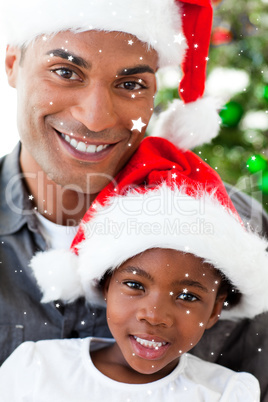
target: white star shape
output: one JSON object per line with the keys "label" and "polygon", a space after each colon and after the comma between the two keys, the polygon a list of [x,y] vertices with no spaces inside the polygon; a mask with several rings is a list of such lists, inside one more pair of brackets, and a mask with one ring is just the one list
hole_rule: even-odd
{"label": "white star shape", "polygon": [[143,127],[147,125],[143,123],[141,119],[141,117],[137,120],[132,120],[133,126],[131,130],[131,131],[135,130],[139,130],[137,131],[141,132],[142,128]]}
{"label": "white star shape", "polygon": [[33,200],[34,199],[33,195],[31,195],[27,198],[29,198],[29,200]]}
{"label": "white star shape", "polygon": [[199,324],[200,327],[203,327],[204,325],[201,321]]}
{"label": "white star shape", "polygon": [[132,38],[131,40],[128,40],[128,44],[131,46],[132,46],[134,42],[133,42]]}
{"label": "white star shape", "polygon": [[181,32],[180,34],[176,35],[174,35],[174,43],[178,43],[181,44],[185,39],[185,38],[182,34]]}
{"label": "white star shape", "polygon": [[251,160],[252,158],[252,161],[254,161],[256,160],[256,156],[252,156]]}
{"label": "white star shape", "polygon": [[194,48],[198,48],[198,44],[196,44],[195,43]]}
{"label": "white star shape", "polygon": [[68,56],[68,60],[71,61],[73,60],[73,56],[69,55],[71,56]]}
{"label": "white star shape", "polygon": [[177,178],[177,174],[175,173],[172,174],[172,179],[176,179]]}

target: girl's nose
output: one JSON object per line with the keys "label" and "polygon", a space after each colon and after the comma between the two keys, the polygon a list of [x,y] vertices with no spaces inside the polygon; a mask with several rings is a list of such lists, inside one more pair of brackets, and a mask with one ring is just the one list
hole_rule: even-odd
{"label": "girl's nose", "polygon": [[138,321],[147,321],[151,325],[160,325],[168,327],[171,327],[173,323],[172,314],[170,310],[167,306],[162,297],[160,296],[147,297],[146,300],[144,299],[140,302],[142,303],[141,307],[137,309],[136,317]]}

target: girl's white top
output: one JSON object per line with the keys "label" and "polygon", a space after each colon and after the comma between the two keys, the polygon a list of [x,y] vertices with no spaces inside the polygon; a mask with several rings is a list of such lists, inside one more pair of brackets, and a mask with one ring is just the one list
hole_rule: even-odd
{"label": "girl's white top", "polygon": [[114,340],[91,338],[79,339],[47,340],[36,342],[27,342],[19,346],[5,362],[0,370],[0,402],[69,402],[101,402],[105,401],[114,402],[132,402],[149,401],[176,402],[180,401],[231,402],[256,402],[260,400],[259,384],[255,377],[247,373],[237,373],[221,366],[204,361],[189,354],[184,354],[181,358],[179,363],[172,373],[160,380],[146,384],[128,384],[115,381],[105,376],[94,366],[90,357],[89,351],[107,346]]}

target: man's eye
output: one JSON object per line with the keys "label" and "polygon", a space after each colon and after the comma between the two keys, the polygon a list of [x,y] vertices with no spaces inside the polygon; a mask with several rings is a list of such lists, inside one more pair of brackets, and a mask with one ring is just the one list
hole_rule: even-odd
{"label": "man's eye", "polygon": [[191,302],[196,301],[199,299],[195,296],[189,293],[181,293],[178,297],[178,299],[185,301]]}
{"label": "man's eye", "polygon": [[59,68],[55,70],[50,70],[55,73],[61,77],[68,80],[79,80],[80,82],[80,77],[73,71],[69,69],[65,68]]}
{"label": "man's eye", "polygon": [[125,284],[125,285],[132,289],[139,290],[144,290],[144,288],[140,283],[133,281],[128,281],[123,283]]}
{"label": "man's eye", "polygon": [[119,88],[121,88],[125,89],[129,91],[139,90],[145,88],[145,86],[137,82],[133,81],[126,81],[128,82],[124,82],[118,85]]}

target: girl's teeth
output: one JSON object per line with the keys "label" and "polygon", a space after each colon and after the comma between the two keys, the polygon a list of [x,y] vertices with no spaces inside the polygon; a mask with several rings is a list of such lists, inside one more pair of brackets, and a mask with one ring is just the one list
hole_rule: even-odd
{"label": "girl's teeth", "polygon": [[145,340],[138,337],[134,336],[134,338],[137,342],[143,346],[150,348],[153,348],[157,349],[167,344],[166,342],[157,342]]}
{"label": "girl's teeth", "polygon": [[94,153],[99,152],[103,150],[109,146],[108,144],[103,145],[99,145],[97,146],[92,144],[87,146],[84,142],[81,141],[79,142],[72,138],[72,139],[67,135],[62,134],[62,136],[65,140],[66,142],[70,143],[70,145],[79,151],[84,152],[90,153]]}

